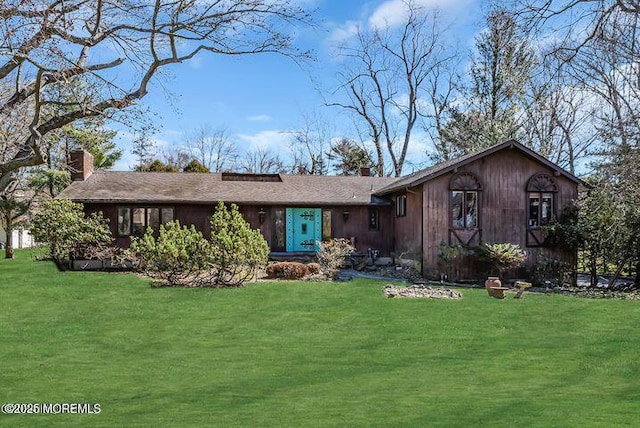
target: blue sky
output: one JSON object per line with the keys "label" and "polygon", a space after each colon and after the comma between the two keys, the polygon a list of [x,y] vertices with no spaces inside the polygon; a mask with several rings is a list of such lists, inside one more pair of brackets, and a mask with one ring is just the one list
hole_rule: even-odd
{"label": "blue sky", "polygon": [[[396,22],[402,18],[402,0],[357,1],[353,0],[299,0],[305,7],[317,10],[314,14],[315,28],[299,28],[296,37],[296,47],[313,50],[317,61],[300,66],[286,57],[271,54],[234,57],[204,54],[186,63],[173,67],[152,85],[149,93],[140,104],[153,112],[153,121],[159,130],[152,137],[160,150],[182,144],[184,133],[206,125],[214,129],[224,128],[231,139],[243,150],[260,147],[278,152],[285,157],[292,131],[304,127],[305,117],[319,116],[331,127],[330,132],[338,136],[355,136],[352,121],[346,118],[343,110],[324,106],[326,94],[318,89],[331,90],[337,86],[336,74],[340,66],[334,55],[335,41],[349,36],[357,25],[367,26],[379,21]],[[416,0],[421,6],[440,9],[444,22],[452,26],[450,33],[461,46],[470,48],[482,22],[482,0]],[[135,164],[135,158],[130,151],[131,134],[122,130],[117,140],[124,156],[114,169],[127,170]],[[420,163],[424,146],[414,148],[414,161]]]}

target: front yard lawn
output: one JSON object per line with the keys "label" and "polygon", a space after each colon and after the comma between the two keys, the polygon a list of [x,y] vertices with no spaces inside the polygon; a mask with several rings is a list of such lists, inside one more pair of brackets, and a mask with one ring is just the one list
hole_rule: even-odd
{"label": "front yard lawn", "polygon": [[635,301],[577,299],[558,295],[526,294],[523,300],[489,298],[485,290],[462,289],[462,300],[386,299],[382,294],[383,282],[362,280],[345,283],[282,282],[276,283],[252,283],[242,289],[205,289],[151,288],[147,281],[130,274],[58,272],[52,263],[31,261],[31,252],[18,250],[15,261],[0,259],[0,403],[101,403],[100,414],[0,415],[1,426],[157,426],[290,427],[309,426],[434,426],[547,427],[640,426],[640,303]]}

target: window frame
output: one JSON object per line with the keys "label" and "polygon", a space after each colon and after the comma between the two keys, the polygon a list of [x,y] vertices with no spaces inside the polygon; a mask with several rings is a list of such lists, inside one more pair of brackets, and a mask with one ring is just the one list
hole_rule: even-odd
{"label": "window frame", "polygon": [[374,207],[368,207],[367,211],[368,225],[368,230],[371,231],[379,231],[380,229],[380,218],[379,209]]}
{"label": "window frame", "polygon": [[333,224],[332,226],[333,218],[333,214],[332,210],[328,209],[323,209],[321,215],[322,226],[321,239],[324,242],[331,240],[333,236]]}
{"label": "window frame", "polygon": [[[479,229],[479,210],[478,208],[479,192],[475,190],[452,190],[450,193],[451,208],[450,213],[453,214],[455,193],[461,193],[460,204],[460,220],[462,221],[462,225],[456,224],[452,214],[450,218],[452,229]],[[473,210],[474,214],[473,218],[475,224],[469,226],[469,205],[468,207],[469,196],[473,196],[474,203]]]}
{"label": "window frame", "polygon": [[[154,228],[154,233],[158,233],[159,226],[175,219],[175,207],[171,206],[148,206],[132,205],[130,206],[118,206],[116,209],[116,233],[117,237],[129,237],[134,236],[139,237],[145,234],[147,229],[149,228],[149,223],[151,210],[158,210],[158,227]],[[133,216],[134,210],[143,210],[142,216],[143,222],[142,228],[140,234],[134,234],[134,222]],[[128,213],[127,216],[129,220],[128,229],[126,233],[121,233],[121,218],[125,218],[125,215],[121,216],[121,213]],[[171,215],[167,215],[169,211]],[[165,216],[170,218],[164,218]]]}
{"label": "window frame", "polygon": [[[483,187],[476,175],[468,171],[462,171],[452,176],[449,185],[449,221],[451,229],[462,230],[479,230],[481,227],[481,194]],[[474,202],[473,210],[474,214],[474,224],[469,225],[469,207],[468,203],[472,198]],[[458,224],[456,219],[454,219],[454,210],[456,206],[460,206],[460,220],[462,220],[462,225]],[[461,194],[459,203],[455,201],[457,193]]]}
{"label": "window frame", "polygon": [[396,217],[405,217],[407,214],[407,195],[408,194],[404,193],[402,194],[396,195],[395,200],[395,209]]}
{"label": "window frame", "polygon": [[273,207],[272,210],[272,228],[273,226],[272,236],[271,251],[286,251],[287,241],[287,234],[286,225],[287,227],[286,209],[283,207]]}
{"label": "window frame", "polygon": [[[556,198],[557,191],[557,186],[554,179],[549,174],[535,174],[528,181],[525,194],[526,198],[526,228],[534,230],[547,226],[555,220],[556,216],[556,207],[557,203]],[[543,205],[547,199],[551,201],[547,218],[543,222]],[[536,219],[532,218],[533,209],[532,200],[537,199],[538,203],[537,208]]]}

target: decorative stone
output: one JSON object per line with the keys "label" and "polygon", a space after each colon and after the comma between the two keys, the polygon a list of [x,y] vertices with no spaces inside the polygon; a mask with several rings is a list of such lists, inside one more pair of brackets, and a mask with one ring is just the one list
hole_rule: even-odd
{"label": "decorative stone", "polygon": [[445,288],[434,288],[422,285],[413,285],[405,287],[397,287],[391,284],[385,286],[383,293],[390,298],[397,297],[420,298],[454,299],[458,299],[462,298],[462,293]]}

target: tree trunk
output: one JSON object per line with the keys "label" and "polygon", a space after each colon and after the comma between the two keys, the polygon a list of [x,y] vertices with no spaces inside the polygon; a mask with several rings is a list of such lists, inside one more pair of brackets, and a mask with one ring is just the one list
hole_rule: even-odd
{"label": "tree trunk", "polygon": [[592,287],[594,287],[598,284],[597,263],[597,258],[594,254],[590,254],[589,260],[590,264],[590,283]]}
{"label": "tree trunk", "polygon": [[7,222],[6,229],[6,236],[5,257],[7,259],[13,259],[14,252],[13,249],[13,229],[10,223],[11,222]]}

